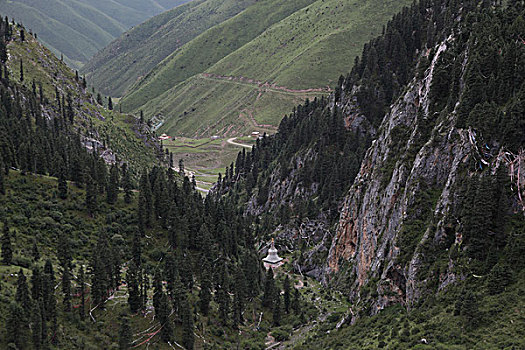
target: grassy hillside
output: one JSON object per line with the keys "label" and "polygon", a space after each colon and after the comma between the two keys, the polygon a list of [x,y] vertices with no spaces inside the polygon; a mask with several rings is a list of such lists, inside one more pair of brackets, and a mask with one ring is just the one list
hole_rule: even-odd
{"label": "grassy hillside", "polygon": [[188,43],[165,59],[150,73],[143,79],[137,83],[130,93],[125,95],[122,104],[126,110],[134,110],[184,80],[204,71],[223,58],[251,41],[269,27],[287,17],[296,11],[310,4],[314,0],[303,0],[291,2],[284,0],[265,0],[254,3],[238,15],[233,17],[222,23],[211,28]]}
{"label": "grassy hillside", "polygon": [[50,51],[31,36],[27,34],[25,42],[20,42],[20,33],[19,28],[15,28],[15,39],[8,43],[9,60],[7,62],[7,67],[11,78],[16,81],[20,81],[20,61],[24,68],[24,85],[26,89],[31,89],[34,81],[36,87],[42,86],[42,92],[49,105],[45,104],[43,108],[46,113],[51,115],[57,112],[54,105],[57,91],[63,97],[71,95],[75,114],[75,127],[81,135],[96,140],[102,144],[101,152],[106,150],[120,159],[128,162],[132,171],[138,176],[138,170],[152,165],[156,159],[153,147],[153,135],[133,116],[111,111],[98,104],[92,94],[83,88],[81,81],[76,79],[75,74],[68,66],[53,55]]}
{"label": "grassy hillside", "polygon": [[[143,79],[136,84],[121,100],[124,110],[144,110],[146,116],[159,116],[166,121],[161,130],[171,133],[189,136],[208,136],[215,133],[238,135],[254,129],[267,132],[277,125],[284,114],[290,112],[293,106],[305,98],[313,98],[327,92],[341,74],[349,71],[354,58],[359,54],[364,43],[381,32],[383,26],[390,17],[411,1],[365,1],[321,0],[313,2],[306,1],[292,12],[290,5],[279,0],[266,0],[253,5],[235,17],[209,30],[185,45],[158,65]],[[276,21],[261,24],[252,18],[267,16],[274,13]]]}
{"label": "grassy hillside", "polygon": [[[150,72],[160,62],[175,52],[182,46],[212,27],[217,26],[257,2],[253,0],[234,1],[230,0],[195,0],[153,18],[134,28],[118,39],[96,55],[86,65],[83,70],[87,75],[89,81],[106,94],[114,96],[122,96],[130,86]],[[188,67],[190,72],[195,70]]]}
{"label": "grassy hillside", "polygon": [[98,0],[53,0],[49,1],[29,0],[0,0],[0,12],[21,23],[38,35],[42,41],[57,55],[64,54],[67,62],[76,67],[80,66],[92,57],[95,53],[132,26],[140,23],[151,17],[186,2],[183,0],[166,0],[160,3],[153,0],[116,1]]}

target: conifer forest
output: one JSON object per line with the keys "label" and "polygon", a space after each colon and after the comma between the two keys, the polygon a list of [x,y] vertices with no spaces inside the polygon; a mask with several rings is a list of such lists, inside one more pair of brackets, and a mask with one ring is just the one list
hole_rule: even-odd
{"label": "conifer forest", "polygon": [[[29,0],[16,5],[0,2],[0,147],[0,349],[255,349],[525,349],[525,2],[521,0],[422,0],[393,2],[384,0],[269,0],[113,1],[100,5],[81,0],[36,10]],[[83,52],[82,63],[57,51]]]}

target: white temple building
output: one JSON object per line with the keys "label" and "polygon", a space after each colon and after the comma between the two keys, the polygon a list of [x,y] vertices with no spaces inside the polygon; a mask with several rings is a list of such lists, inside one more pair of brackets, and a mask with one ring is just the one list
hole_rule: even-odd
{"label": "white temple building", "polygon": [[272,238],[271,246],[270,247],[268,251],[268,254],[263,260],[265,268],[267,269],[271,267],[274,268],[282,265],[283,261],[283,258],[279,257],[277,249],[275,247],[274,243],[274,239]]}

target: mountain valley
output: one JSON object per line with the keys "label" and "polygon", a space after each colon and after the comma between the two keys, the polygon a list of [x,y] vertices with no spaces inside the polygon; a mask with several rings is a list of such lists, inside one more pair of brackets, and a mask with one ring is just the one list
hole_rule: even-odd
{"label": "mountain valley", "polygon": [[[278,0],[236,1],[194,0],[144,22],[99,52],[87,66],[87,81],[40,43],[22,24],[0,19],[0,309],[0,347],[11,349],[525,349],[525,150],[525,1],[423,0],[412,2],[335,0],[284,2]],[[264,12],[266,22],[248,23]]]}

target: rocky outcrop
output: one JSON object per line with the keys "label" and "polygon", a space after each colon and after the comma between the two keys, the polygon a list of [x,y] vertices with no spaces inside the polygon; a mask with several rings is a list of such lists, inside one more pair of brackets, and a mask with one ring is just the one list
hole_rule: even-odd
{"label": "rocky outcrop", "polygon": [[[447,39],[437,49],[423,79],[414,79],[402,95],[392,106],[383,121],[376,138],[366,155],[358,175],[344,202],[337,230],[332,242],[327,262],[328,270],[327,281],[342,280],[341,276],[336,275],[344,269],[351,281],[346,291],[354,301],[362,298],[361,289],[372,281],[379,281],[373,286],[378,295],[372,302],[374,312],[394,302],[410,305],[420,297],[420,289],[426,282],[418,279],[418,272],[422,263],[422,246],[426,241],[438,242],[454,232],[444,229],[451,207],[456,199],[453,190],[461,164],[466,162],[472,150],[467,131],[455,127],[455,112],[444,116],[431,113],[429,95],[434,70],[439,57],[447,48],[448,43],[452,38]],[[399,235],[411,221],[416,219],[425,221],[414,230],[416,243],[409,252],[400,252]],[[443,287],[458,278],[450,272],[442,280]],[[423,213],[421,198],[427,198],[428,214]],[[401,262],[401,253],[410,259]]]}

